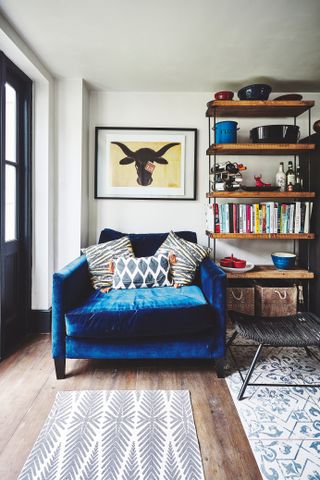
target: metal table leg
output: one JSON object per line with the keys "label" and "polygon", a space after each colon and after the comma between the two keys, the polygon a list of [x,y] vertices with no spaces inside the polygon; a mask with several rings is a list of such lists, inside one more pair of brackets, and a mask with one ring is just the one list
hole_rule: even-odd
{"label": "metal table leg", "polygon": [[244,393],[252,375],[253,371],[258,359],[263,346],[263,344],[259,344],[259,345],[256,352],[252,362],[246,376],[244,381],[242,385],[237,398],[240,400],[243,398]]}

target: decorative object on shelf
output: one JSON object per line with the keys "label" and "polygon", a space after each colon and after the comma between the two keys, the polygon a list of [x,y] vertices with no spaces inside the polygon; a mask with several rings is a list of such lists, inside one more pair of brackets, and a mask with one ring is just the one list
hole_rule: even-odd
{"label": "decorative object on shelf", "polygon": [[286,190],[286,175],[284,171],[284,162],[280,162],[279,169],[277,173],[276,174],[276,184],[282,193],[283,192]]}
{"label": "decorative object on shelf", "polygon": [[214,98],[217,100],[232,100],[234,96],[234,93],[231,91],[219,91],[214,94]]}
{"label": "decorative object on shelf", "polygon": [[246,260],[239,259],[233,256],[235,255],[231,254],[231,256],[224,257],[224,258],[220,260],[220,265],[224,267],[230,267],[236,269],[241,268],[241,269],[246,267]]}
{"label": "decorative object on shelf", "polygon": [[254,178],[256,182],[256,187],[258,188],[267,187],[271,187],[271,184],[270,183],[266,183],[262,181],[262,176],[261,174],[258,176],[255,175]]}
{"label": "decorative object on shelf", "polygon": [[272,86],[265,84],[254,84],[241,88],[238,92],[238,98],[241,100],[268,100],[270,94],[272,90]]}
{"label": "decorative object on shelf", "polygon": [[297,143],[299,137],[300,131],[298,126],[294,125],[267,125],[256,127],[250,130],[250,138],[253,143],[286,143],[288,144],[293,143]]}
{"label": "decorative object on shelf", "polygon": [[245,273],[254,269],[255,265],[253,263],[249,262],[247,262],[245,267],[241,268],[229,267],[222,266],[221,261],[218,264],[223,270],[229,273],[239,274],[241,273]]}
{"label": "decorative object on shelf", "polygon": [[298,94],[285,94],[280,96],[279,96],[275,98],[274,97],[274,101],[301,101],[303,97],[302,95]]}
{"label": "decorative object on shelf", "polygon": [[96,127],[95,134],[95,198],[134,199],[196,200],[196,155],[197,129],[189,128],[138,128],[116,127]]}
{"label": "decorative object on shelf", "polygon": [[270,255],[274,264],[277,269],[285,270],[289,270],[294,268],[295,266],[296,258],[296,254],[291,253],[287,252],[275,252]]}
{"label": "decorative object on shelf", "polygon": [[303,190],[303,179],[301,175],[300,169],[300,165],[298,165],[296,169],[295,179],[294,190],[294,191],[298,192],[302,192]]}
{"label": "decorative object on shelf", "polygon": [[288,169],[286,173],[286,187],[287,191],[293,191],[293,188],[295,184],[295,173],[293,169],[293,165],[292,161],[289,161],[288,164]]}
{"label": "decorative object on shelf", "polygon": [[273,186],[269,184],[270,185],[256,186],[242,186],[241,189],[248,192],[274,192],[279,191],[279,187],[275,186]]}
{"label": "decorative object on shelf", "polygon": [[234,121],[220,121],[222,122],[217,122],[215,126],[213,128],[215,132],[215,142],[216,144],[220,144],[237,143],[237,127],[238,123]]}
{"label": "decorative object on shelf", "polygon": [[[233,191],[239,189],[243,180],[242,174],[239,172],[246,170],[247,168],[245,165],[238,163],[227,162],[223,164],[216,164],[216,167],[211,168],[210,181],[210,187],[211,191],[224,191],[222,190]],[[215,185],[214,182],[214,175],[215,177]]]}
{"label": "decorative object on shelf", "polygon": [[313,125],[313,129],[316,133],[320,133],[320,119],[316,121],[315,121]]}

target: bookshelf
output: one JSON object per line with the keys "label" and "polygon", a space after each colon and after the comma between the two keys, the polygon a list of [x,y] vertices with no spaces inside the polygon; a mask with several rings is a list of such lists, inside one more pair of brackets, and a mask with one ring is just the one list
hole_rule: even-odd
{"label": "bookshelf", "polygon": [[[309,117],[309,136],[310,138],[311,115],[310,111],[314,105],[314,101],[220,101],[215,100],[207,103],[206,115],[209,121],[209,146],[206,152],[209,157],[209,175],[212,164],[216,167],[216,157],[222,155],[256,155],[259,162],[259,155],[291,155],[295,158],[299,155],[307,155],[315,149],[315,144],[307,142],[294,144],[265,144],[259,143],[211,144],[211,119],[216,125],[216,119],[220,117],[239,118],[278,118],[293,117],[295,123],[298,116],[307,112]],[[307,191],[300,192],[258,191],[247,191],[239,189],[235,191],[209,191],[205,196],[215,204],[219,199],[259,199],[280,200],[287,199],[293,202],[315,198],[315,192]],[[310,270],[309,265],[305,268],[297,268],[293,270],[278,270],[274,267],[258,265],[251,271],[244,274],[227,274],[228,279],[311,279],[315,276]],[[316,237],[314,233],[217,233],[207,230],[208,246],[213,239],[214,259],[216,254],[216,239],[239,239],[262,240],[276,239],[281,240],[293,240],[295,249],[296,240],[312,240]]]}

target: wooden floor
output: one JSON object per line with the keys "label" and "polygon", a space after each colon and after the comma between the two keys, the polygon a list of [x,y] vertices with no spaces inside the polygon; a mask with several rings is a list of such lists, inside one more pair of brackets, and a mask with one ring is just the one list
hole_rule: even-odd
{"label": "wooden floor", "polygon": [[235,408],[224,380],[217,379],[213,368],[208,363],[182,362],[122,362],[75,360],[66,361],[68,377],[64,380],[56,381],[50,351],[50,335],[38,335],[27,340],[18,351],[0,364],[0,478],[4,480],[16,479],[27,457],[50,410],[57,391],[62,390],[107,389],[190,389],[193,408],[205,472],[206,480],[259,480],[261,477]]}

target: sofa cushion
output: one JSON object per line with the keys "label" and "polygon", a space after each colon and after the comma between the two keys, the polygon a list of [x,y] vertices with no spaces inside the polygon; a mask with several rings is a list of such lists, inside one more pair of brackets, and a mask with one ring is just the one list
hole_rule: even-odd
{"label": "sofa cushion", "polygon": [[[165,240],[169,233],[144,233],[138,234],[132,233],[128,234],[124,233],[111,229],[106,228],[102,230],[99,239],[99,243],[103,243],[108,241],[115,240],[121,238],[126,235],[128,235],[131,241],[133,248],[134,253],[136,257],[151,256],[155,254],[158,249]],[[186,240],[190,242],[197,243],[197,238],[196,233],[191,231],[178,231],[180,232],[175,232],[177,236]]]}
{"label": "sofa cushion", "polygon": [[131,258],[119,257],[114,260],[114,264],[113,289],[151,288],[173,286],[170,277],[170,267],[169,254],[164,255],[160,255],[147,257]]}
{"label": "sofa cushion", "polygon": [[209,253],[208,249],[201,246],[195,243],[187,241],[178,237],[172,230],[157,252],[157,254],[167,254],[172,251],[176,257],[176,262],[171,267],[173,282],[179,285],[188,285],[192,283],[195,277],[199,265],[202,261]]}
{"label": "sofa cushion", "polygon": [[84,338],[124,338],[158,336],[180,335],[206,331],[214,325],[214,314],[212,309],[208,304],[200,288],[193,285],[177,289],[170,287],[147,289],[113,290],[107,294],[96,291],[92,293],[84,304],[67,312],[65,316],[66,326],[66,332],[68,336]]}
{"label": "sofa cushion", "polygon": [[123,238],[96,245],[93,245],[81,250],[86,255],[88,263],[91,283],[95,289],[99,289],[111,286],[113,281],[113,274],[109,269],[109,262],[120,256],[125,257],[133,257],[133,250],[132,245],[128,237],[123,237]]}

